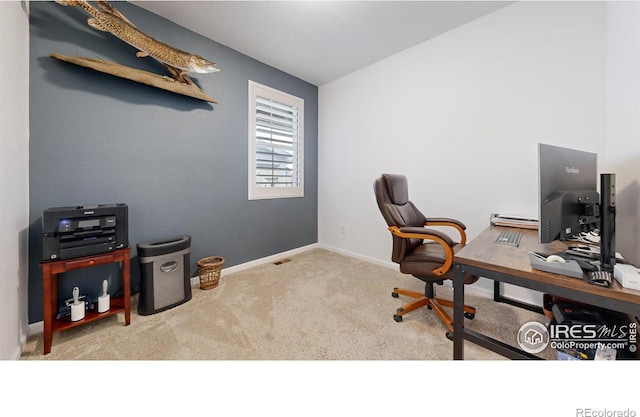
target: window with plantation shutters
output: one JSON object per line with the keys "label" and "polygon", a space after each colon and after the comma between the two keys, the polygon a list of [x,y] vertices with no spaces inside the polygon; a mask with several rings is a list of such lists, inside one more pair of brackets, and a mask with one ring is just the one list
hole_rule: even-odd
{"label": "window with plantation shutters", "polygon": [[303,197],[303,140],[304,100],[291,95],[257,83],[249,81],[249,199]]}

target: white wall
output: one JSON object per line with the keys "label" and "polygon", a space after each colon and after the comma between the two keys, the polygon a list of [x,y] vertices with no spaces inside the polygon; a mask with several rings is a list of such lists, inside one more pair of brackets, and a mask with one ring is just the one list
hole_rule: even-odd
{"label": "white wall", "polygon": [[6,57],[0,67],[0,89],[2,96],[0,103],[0,202],[0,251],[3,260],[0,264],[0,342],[0,359],[19,359],[28,331],[27,308],[27,238],[29,198],[28,166],[29,136],[29,92],[28,88],[29,70],[29,34],[27,13],[20,2],[0,2],[0,56]]}
{"label": "white wall", "polygon": [[[375,178],[385,172],[406,174],[409,179],[410,197],[426,215],[456,217],[467,224],[469,238],[473,238],[488,226],[490,213],[537,214],[537,143],[541,142],[601,153],[606,152],[606,4],[599,2],[520,2],[507,7],[324,86],[319,91],[319,243],[330,247],[384,262],[390,260],[391,238],[376,205],[372,185]],[[487,290],[491,289],[489,281],[481,281],[477,285]]]}
{"label": "white wall", "polygon": [[617,229],[616,249],[636,265],[640,265],[640,168],[640,103],[640,2],[611,2],[607,3],[608,9],[607,109],[607,160],[603,170],[616,173],[617,205],[616,225]]}

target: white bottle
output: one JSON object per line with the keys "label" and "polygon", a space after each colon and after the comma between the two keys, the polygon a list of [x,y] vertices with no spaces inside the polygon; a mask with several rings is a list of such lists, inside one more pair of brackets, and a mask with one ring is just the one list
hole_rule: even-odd
{"label": "white bottle", "polygon": [[73,299],[73,303],[71,306],[71,321],[77,321],[82,320],[85,316],[85,301],[79,301],[79,287],[74,287],[72,293]]}
{"label": "white bottle", "polygon": [[102,287],[102,294],[98,299],[98,313],[103,313],[109,310],[110,308],[110,296],[107,292],[108,284],[107,280],[103,280]]}

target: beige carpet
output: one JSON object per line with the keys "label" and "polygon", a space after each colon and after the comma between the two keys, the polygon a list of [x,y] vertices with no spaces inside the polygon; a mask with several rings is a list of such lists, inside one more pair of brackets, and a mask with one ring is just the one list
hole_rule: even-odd
{"label": "beige carpet", "polygon": [[[281,265],[269,264],[227,275],[223,271],[219,287],[209,290],[193,289],[193,299],[170,310],[147,316],[137,315],[137,297],[133,297],[131,324],[124,327],[122,313],[103,320],[54,334],[52,353],[42,356],[42,334],[29,337],[22,356],[23,360],[446,360],[452,359],[452,342],[445,337],[446,328],[433,312],[424,308],[406,315],[401,323],[393,321],[393,314],[407,299],[390,297],[393,286],[423,291],[423,283],[396,271],[322,249],[316,249],[292,257]],[[467,303],[478,308],[475,320],[466,320],[466,325],[510,344],[515,344],[516,333],[521,325],[532,320],[545,322],[544,316],[476,296],[467,295]],[[465,359],[488,360],[505,358],[465,342]],[[439,297],[452,298],[452,291],[449,286],[436,286]],[[552,359],[554,352],[547,352]]]}

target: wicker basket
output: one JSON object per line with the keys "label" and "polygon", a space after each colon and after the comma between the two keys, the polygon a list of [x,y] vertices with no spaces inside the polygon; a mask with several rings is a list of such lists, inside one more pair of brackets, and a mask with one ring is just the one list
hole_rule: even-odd
{"label": "wicker basket", "polygon": [[197,263],[199,271],[200,288],[204,290],[211,289],[217,287],[219,282],[222,266],[224,263],[224,258],[217,256],[202,258]]}

